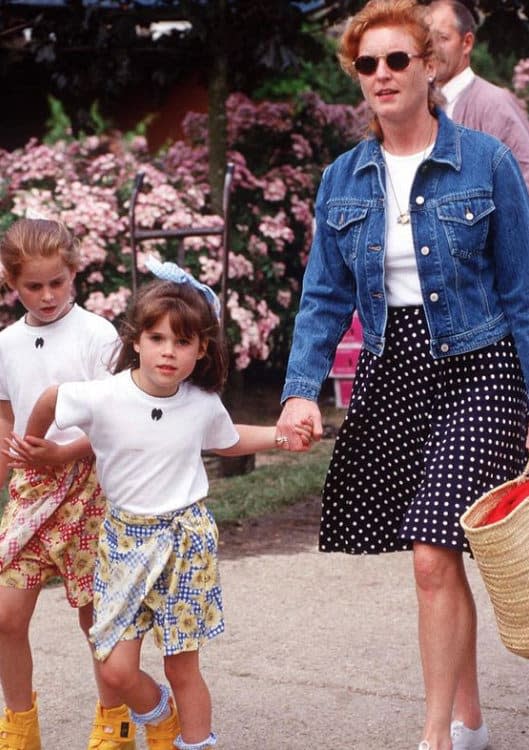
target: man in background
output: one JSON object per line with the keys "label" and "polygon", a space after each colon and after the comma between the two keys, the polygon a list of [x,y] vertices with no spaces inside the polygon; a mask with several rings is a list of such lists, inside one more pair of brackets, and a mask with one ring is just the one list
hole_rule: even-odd
{"label": "man in background", "polygon": [[475,41],[476,21],[468,7],[458,0],[435,0],[430,4],[431,24],[438,61],[436,81],[447,101],[445,110],[453,120],[464,125],[493,135],[509,146],[519,163],[526,183],[529,188],[529,120],[523,105],[508,89],[497,86],[476,75],[470,67],[470,58]]}

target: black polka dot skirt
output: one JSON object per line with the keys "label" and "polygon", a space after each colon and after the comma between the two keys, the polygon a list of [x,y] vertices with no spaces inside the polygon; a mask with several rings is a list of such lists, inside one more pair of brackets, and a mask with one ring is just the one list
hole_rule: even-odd
{"label": "black polka dot skirt", "polygon": [[525,440],[528,421],[526,389],[513,341],[508,337],[491,346],[466,354],[434,360],[429,351],[428,331],[422,307],[390,308],[384,353],[380,358],[363,349],[358,363],[350,406],[336,441],[323,492],[319,550],[357,554],[373,554],[412,548],[414,540],[461,551],[470,551],[458,519],[466,508],[486,491],[520,474],[526,462]]}

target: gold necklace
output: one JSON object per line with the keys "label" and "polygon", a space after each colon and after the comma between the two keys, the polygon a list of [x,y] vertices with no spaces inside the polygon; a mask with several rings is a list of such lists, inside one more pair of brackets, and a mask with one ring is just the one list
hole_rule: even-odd
{"label": "gold necklace", "polygon": [[[389,167],[384,156],[384,150],[382,147],[382,153],[386,171],[389,180],[389,184],[398,210],[399,215],[397,219],[397,223],[403,225],[410,223],[410,217],[409,206],[407,210],[403,211],[399,203]],[[423,162],[429,147],[433,133],[434,125],[434,121],[432,117],[432,123],[430,133],[426,146],[423,152],[419,163]]]}

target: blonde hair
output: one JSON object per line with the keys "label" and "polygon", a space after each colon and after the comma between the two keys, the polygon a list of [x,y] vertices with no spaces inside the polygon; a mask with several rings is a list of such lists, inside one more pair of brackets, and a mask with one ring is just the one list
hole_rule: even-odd
{"label": "blonde hair", "polygon": [[0,260],[4,268],[6,280],[16,280],[20,273],[24,264],[28,261],[40,258],[48,258],[59,255],[67,267],[72,271],[77,271],[79,266],[79,253],[76,240],[66,227],[61,222],[43,219],[30,219],[24,218],[16,221],[5,233],[0,243]]}
{"label": "blonde hair", "polygon": [[[420,5],[414,0],[369,0],[363,9],[349,19],[340,41],[338,57],[341,66],[345,73],[352,77],[357,75],[353,64],[357,57],[361,40],[365,32],[373,28],[388,27],[403,27],[413,38],[417,46],[418,53],[424,61],[429,61],[435,58],[433,42],[427,18],[427,12],[425,7]],[[442,97],[432,85],[428,88],[428,108],[432,114],[436,106],[442,103]],[[379,139],[383,139],[382,131],[376,116],[371,124],[371,128]]]}

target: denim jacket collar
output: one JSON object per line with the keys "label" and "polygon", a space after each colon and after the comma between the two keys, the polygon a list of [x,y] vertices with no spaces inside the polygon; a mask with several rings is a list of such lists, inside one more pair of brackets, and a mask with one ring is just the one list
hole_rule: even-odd
{"label": "denim jacket collar", "polygon": [[[456,171],[461,171],[461,134],[451,121],[441,109],[435,108],[435,115],[438,120],[439,130],[433,150],[428,158],[433,161],[450,165]],[[374,135],[364,142],[353,174],[357,175],[365,169],[373,167],[377,168],[380,176],[384,161],[379,141]]]}

